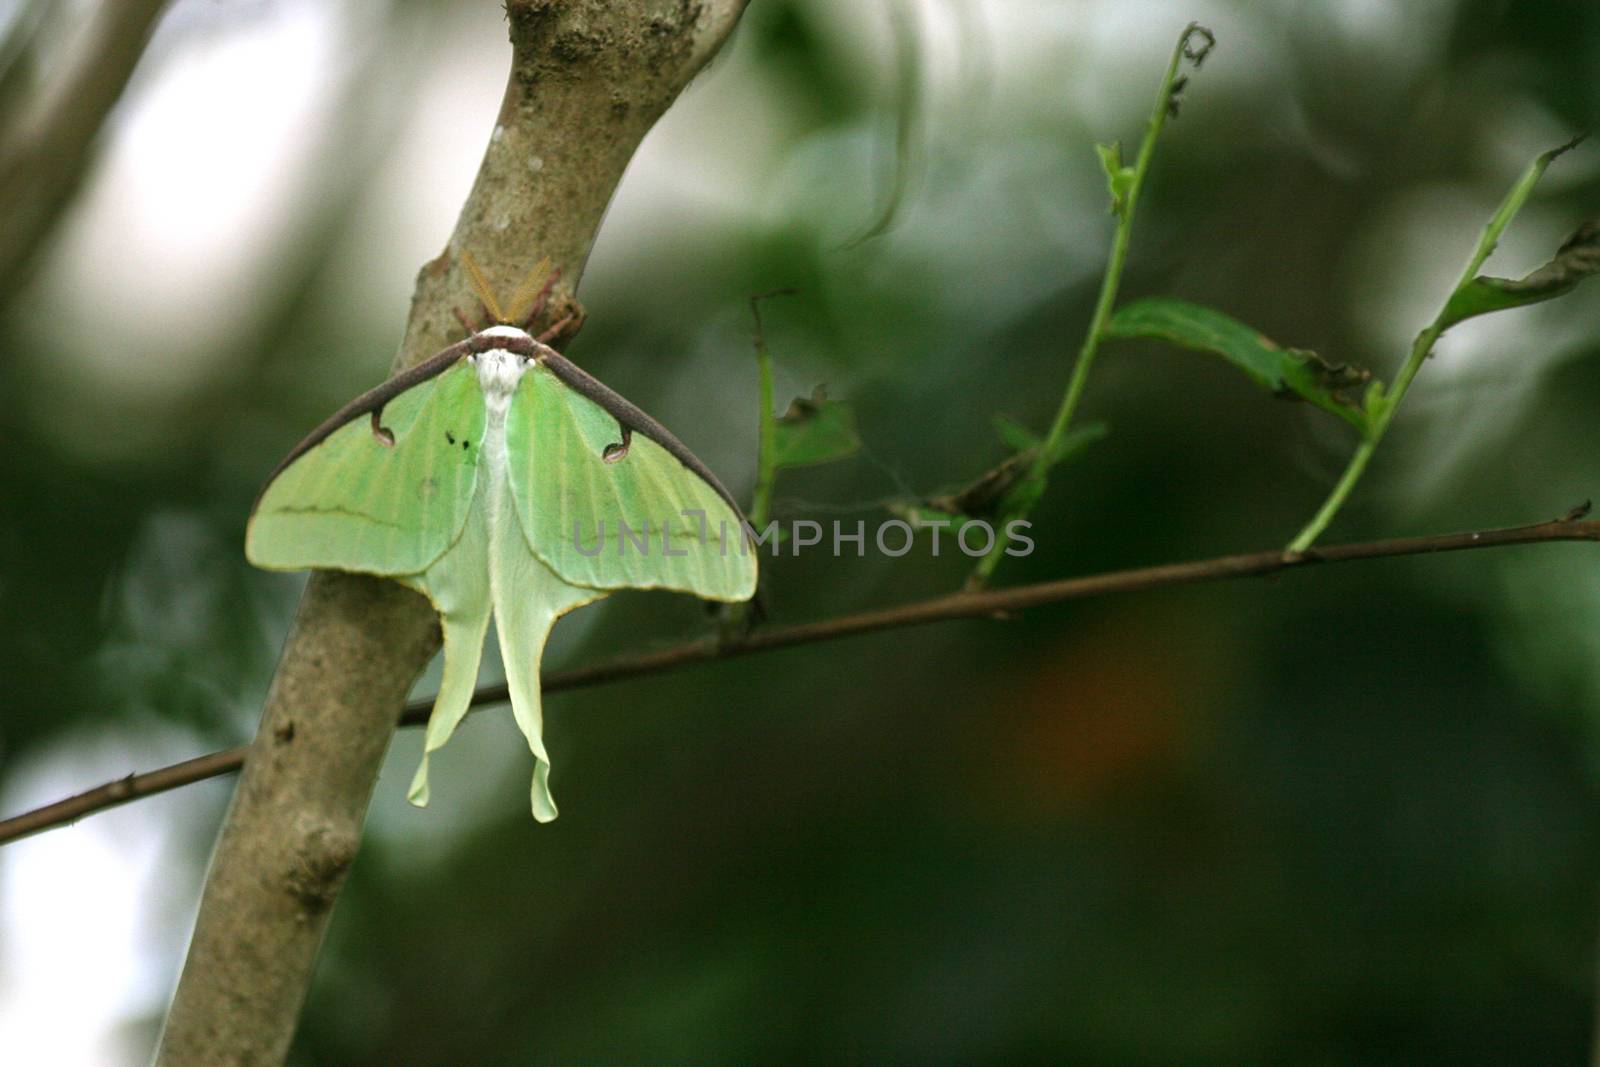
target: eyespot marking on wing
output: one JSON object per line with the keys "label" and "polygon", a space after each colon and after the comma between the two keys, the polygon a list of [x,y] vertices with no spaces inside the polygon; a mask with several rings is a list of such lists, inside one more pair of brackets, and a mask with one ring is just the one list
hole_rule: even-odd
{"label": "eyespot marking on wing", "polygon": [[603,461],[607,463],[614,463],[619,462],[627,456],[631,445],[632,430],[628,427],[619,425],[621,433],[621,442],[606,445],[601,454]]}
{"label": "eyespot marking on wing", "polygon": [[370,418],[371,430],[374,437],[385,447],[394,448],[396,441],[395,436],[391,430],[381,425],[382,407],[380,406],[372,411]]}

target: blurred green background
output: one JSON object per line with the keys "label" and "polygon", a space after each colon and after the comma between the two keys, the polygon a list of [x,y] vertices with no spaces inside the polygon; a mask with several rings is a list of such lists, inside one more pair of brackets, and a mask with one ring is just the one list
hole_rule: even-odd
{"label": "blurred green background", "polygon": [[[1584,1063],[1590,1045],[1600,891],[1600,560],[1593,546],[1549,545],[1367,564],[1040,609],[1021,619],[890,632],[551,697],[548,731],[562,818],[543,828],[527,816],[528,754],[504,709],[477,715],[436,761],[432,809],[403,803],[421,736],[398,737],[294,1047],[295,1064],[763,1063]],[[755,0],[730,46],[652,133],[614,201],[580,292],[591,319],[569,354],[676,430],[742,496],[753,480],[757,396],[747,295],[796,285],[765,313],[783,401],[821,382],[857,407],[866,450],[854,460],[785,475],[776,498],[780,517],[879,521],[888,502],[957,486],[1001,457],[991,417],[1048,423],[1089,313],[1111,227],[1094,142],[1136,143],[1171,43],[1191,18],[1219,37],[1158,149],[1122,292],[1213,304],[1275,338],[1390,375],[1443,296],[1500,196],[1532,155],[1594,125],[1600,108],[1600,6],[1573,2],[1048,2],[937,0],[916,4],[918,92],[905,108],[888,6],[837,0]],[[254,572],[241,557],[242,526],[259,480],[311,424],[386,373],[417,268],[445,241],[491,128],[508,58],[498,3],[179,2],[169,11],[50,219],[0,273],[0,813],[249,737],[303,578]],[[1112,432],[1058,476],[1036,518],[1037,552],[1000,569],[1006,584],[1282,545],[1319,503],[1354,445],[1348,428],[1311,408],[1268,399],[1218,360],[1151,344],[1106,349],[1081,412]],[[0,850],[0,1047],[13,1063],[144,1063],[179,965],[231,779],[166,794]],[[1559,301],[1462,325],[1440,346],[1331,541],[1549,519],[1600,492],[1600,285]],[[967,561],[923,547],[902,559],[788,555],[766,567],[773,621],[802,621],[952,590]],[[49,98],[94,6],[17,1],[0,8],[0,119],[12,122]],[[706,631],[706,614],[688,599],[633,593],[583,611],[558,626],[549,666],[584,664]],[[1489,268],[1512,277],[1535,267],[1600,201],[1600,146],[1558,160]],[[903,193],[886,232],[861,241],[895,186],[897,122],[910,115]]]}

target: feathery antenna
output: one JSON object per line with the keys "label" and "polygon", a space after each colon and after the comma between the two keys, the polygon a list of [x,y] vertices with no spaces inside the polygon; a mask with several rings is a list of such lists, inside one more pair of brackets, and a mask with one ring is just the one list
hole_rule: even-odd
{"label": "feathery antenna", "polygon": [[544,257],[528,274],[514,292],[506,308],[506,317],[503,321],[510,324],[524,324],[530,317],[534,310],[536,304],[545,291],[545,283],[551,264],[549,257]]}
{"label": "feathery antenna", "polygon": [[506,324],[511,321],[503,311],[496,295],[486,277],[470,252],[463,249],[460,255],[460,262],[466,273],[471,287],[486,311],[495,323]]}

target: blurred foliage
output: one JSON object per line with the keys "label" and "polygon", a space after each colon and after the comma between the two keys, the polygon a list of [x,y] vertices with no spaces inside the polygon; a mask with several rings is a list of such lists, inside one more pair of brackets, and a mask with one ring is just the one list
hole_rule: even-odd
{"label": "blurred foliage", "polygon": [[[525,813],[526,750],[502,712],[475,716],[436,764],[432,809],[402,803],[421,739],[400,735],[326,950],[295,1055],[297,1064],[944,1062],[1451,1064],[1580,1061],[1590,1037],[1600,853],[1600,575],[1592,546],[1544,546],[1356,566],[1044,609],[1019,619],[880,634],[551,697],[548,730],[564,815],[540,828]],[[742,496],[755,480],[757,385],[748,345],[748,295],[786,285],[800,295],[762,308],[780,396],[807,395],[819,380],[854,412],[859,454],[783,473],[774,516],[855,522],[974,483],[1049,421],[1092,304],[1110,224],[1095,144],[1136,137],[1164,53],[1189,17],[1213,26],[1220,42],[1164,135],[1141,200],[1123,299],[1170,295],[1389,378],[1517,170],[1600,113],[1600,7],[1582,3],[1264,4],[916,5],[924,46],[910,176],[886,166],[906,116],[888,11],[834,0],[759,0],[729,50],[666,117],[614,204],[582,291],[590,318],[571,356],[678,432]],[[389,263],[377,203],[418,178],[399,147],[445,64],[478,52],[444,50],[472,5],[386,8],[287,186],[296,216],[249,252],[258,284],[235,306],[197,291],[191,320],[228,328],[131,344],[150,323],[96,317],[72,229],[93,224],[94,171],[29,280],[0,312],[0,508],[0,792],[78,737],[162,721],[191,739],[173,758],[247,738],[299,586],[247,568],[238,547],[257,481],[308,426],[385,372],[412,273],[449,229],[449,215],[417,219],[419,254]],[[1325,494],[1358,434],[1310,406],[1275,403],[1220,361],[1141,339],[1108,347],[1089,385],[1081,419],[1117,428],[1059,473],[1034,515],[1037,552],[1003,563],[997,582],[1024,582],[1282,544]],[[1458,529],[1550,518],[1600,491],[1594,412],[1600,401],[1600,301],[1588,286],[1562,300],[1461,324],[1440,347],[1332,539]],[[765,572],[769,617],[786,623],[953,590],[972,563],[946,543],[896,559],[785,552]],[[556,629],[551,666],[587,662],[707,631],[697,603],[639,593],[578,613]],[[1585,143],[1554,167],[1491,267],[1514,278],[1533,268],[1600,203],[1600,153]],[[188,916],[153,904],[143,951],[170,978],[181,956]],[[230,27],[217,13],[160,31],[151,55],[176,59]],[[212,825],[168,830],[150,804],[144,833],[172,833],[193,895]],[[154,1021],[130,1028],[128,1062],[144,1060]],[[136,262],[130,301],[168,265]],[[884,232],[846,248],[895,197]],[[455,120],[491,129],[494,102]]]}

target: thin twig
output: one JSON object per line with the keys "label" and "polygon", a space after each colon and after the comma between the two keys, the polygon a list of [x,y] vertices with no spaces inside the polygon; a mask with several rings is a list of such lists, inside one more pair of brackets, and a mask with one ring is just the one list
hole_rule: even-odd
{"label": "thin twig", "polygon": [[[1536,524],[1474,532],[1399,538],[1332,546],[1299,554],[1272,550],[1064,579],[997,590],[961,593],[809,623],[758,630],[731,644],[707,638],[595,665],[547,674],[542,682],[545,693],[582,688],[670,671],[687,665],[941,621],[1002,616],[1030,608],[1088,597],[1271,574],[1313,565],[1548,542],[1600,541],[1600,521],[1581,519],[1587,509],[1575,509],[1568,517]],[[0,822],[0,844],[69,823],[89,814],[239,769],[248,749],[239,746],[149,772],[128,776]],[[399,724],[406,727],[425,724],[432,699],[408,704]],[[487,686],[474,693],[473,706],[501,703],[507,699],[505,686]]]}
{"label": "thin twig", "polygon": [[156,795],[173,789],[237,771],[243,764],[249,746],[241,745],[180,762],[144,774],[131,774],[62,800],[52,803],[0,822],[0,844],[73,822],[85,815],[109,809],[131,801]]}

